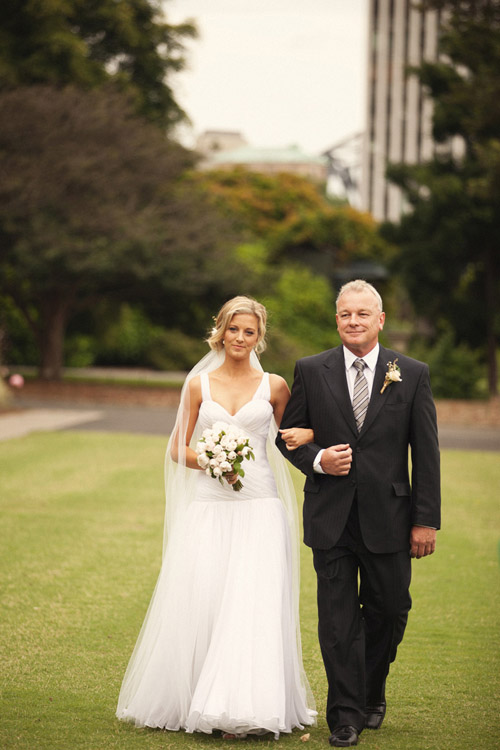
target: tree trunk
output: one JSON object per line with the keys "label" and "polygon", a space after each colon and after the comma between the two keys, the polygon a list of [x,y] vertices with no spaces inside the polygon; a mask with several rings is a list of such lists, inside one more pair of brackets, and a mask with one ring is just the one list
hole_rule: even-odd
{"label": "tree trunk", "polygon": [[489,396],[493,398],[498,396],[498,375],[497,360],[496,356],[497,352],[497,345],[495,329],[497,301],[495,292],[496,284],[496,278],[492,248],[488,248],[486,252],[485,267],[485,299],[486,303],[487,351],[488,383]]}
{"label": "tree trunk", "polygon": [[64,361],[64,339],[70,305],[70,299],[55,297],[48,300],[44,300],[41,306],[41,325],[38,337],[40,352],[39,378],[46,380],[57,380],[61,378]]}

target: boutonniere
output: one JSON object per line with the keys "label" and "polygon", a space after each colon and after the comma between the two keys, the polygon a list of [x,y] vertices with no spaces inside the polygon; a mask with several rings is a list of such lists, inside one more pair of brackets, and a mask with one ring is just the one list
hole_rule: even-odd
{"label": "boutonniere", "polygon": [[382,394],[388,386],[393,382],[402,382],[401,374],[401,370],[397,364],[398,359],[397,358],[392,362],[387,362],[388,369],[385,375],[383,386],[380,392]]}

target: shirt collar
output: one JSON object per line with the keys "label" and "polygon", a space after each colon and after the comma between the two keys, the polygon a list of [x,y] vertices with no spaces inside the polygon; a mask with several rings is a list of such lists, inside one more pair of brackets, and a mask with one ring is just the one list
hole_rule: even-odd
{"label": "shirt collar", "polygon": [[[372,371],[374,371],[376,366],[379,354],[379,345],[378,342],[375,346],[368,354],[361,358],[364,360],[368,368]],[[349,370],[352,366],[355,360],[358,359],[357,355],[353,353],[343,345],[345,364],[346,370]]]}

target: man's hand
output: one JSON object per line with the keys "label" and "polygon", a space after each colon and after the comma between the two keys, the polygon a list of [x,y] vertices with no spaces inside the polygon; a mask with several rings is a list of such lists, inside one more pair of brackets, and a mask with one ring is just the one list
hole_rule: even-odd
{"label": "man's hand", "polygon": [[410,535],[410,551],[411,557],[419,559],[431,554],[435,551],[436,537],[436,530],[431,528],[420,526],[413,526]]}
{"label": "man's hand", "polygon": [[338,444],[340,445],[331,446],[325,449],[321,457],[321,467],[325,473],[336,476],[344,476],[348,474],[350,470],[352,461],[352,450],[349,444]]}

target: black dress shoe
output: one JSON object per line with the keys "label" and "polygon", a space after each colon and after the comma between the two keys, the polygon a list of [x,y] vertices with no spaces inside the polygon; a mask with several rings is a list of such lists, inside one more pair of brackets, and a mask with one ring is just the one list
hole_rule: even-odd
{"label": "black dress shoe", "polygon": [[335,728],[329,738],[329,745],[336,747],[350,747],[358,744],[359,731],[353,726],[348,725]]}
{"label": "black dress shoe", "polygon": [[379,729],[381,726],[386,713],[386,701],[370,706],[367,706],[365,710],[366,717],[365,722],[365,728],[370,729]]}

